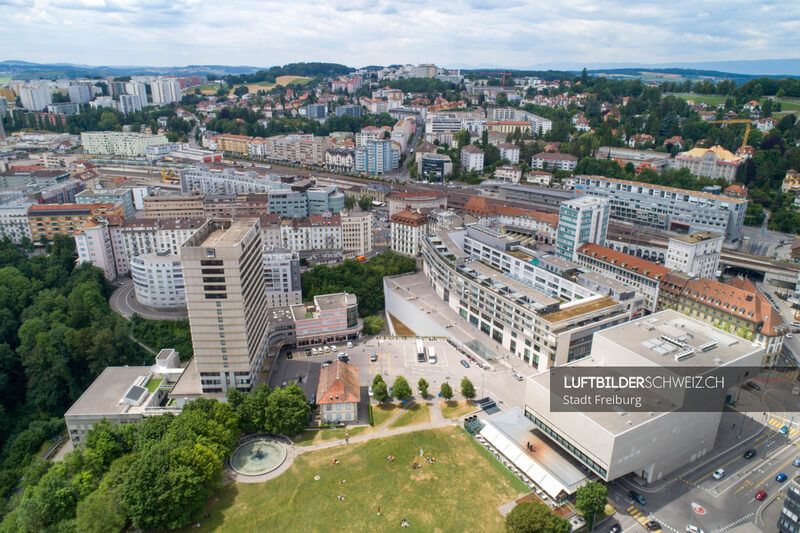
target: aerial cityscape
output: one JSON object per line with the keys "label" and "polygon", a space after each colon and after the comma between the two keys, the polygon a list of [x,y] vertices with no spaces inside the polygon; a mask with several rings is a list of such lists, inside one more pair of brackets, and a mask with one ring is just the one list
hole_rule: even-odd
{"label": "aerial cityscape", "polygon": [[753,4],[710,27],[716,5],[631,6],[617,2],[586,3],[389,1],[210,5],[9,0],[0,9],[0,277],[0,533],[164,531],[342,531],[533,532],[800,533],[800,66],[799,7],[791,3]]}

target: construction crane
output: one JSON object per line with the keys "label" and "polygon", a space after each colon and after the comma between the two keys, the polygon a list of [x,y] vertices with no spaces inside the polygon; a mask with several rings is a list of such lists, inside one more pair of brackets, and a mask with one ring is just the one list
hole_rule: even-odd
{"label": "construction crane", "polygon": [[724,128],[729,124],[746,124],[746,127],[743,140],[742,147],[743,149],[747,144],[747,142],[751,127],[752,121],[751,119],[726,119],[722,120],[709,121],[709,123],[722,124]]}
{"label": "construction crane", "polygon": [[513,72],[504,72],[490,71],[488,72],[481,72],[478,74],[493,75],[501,75],[501,73],[503,77],[502,80],[502,86],[504,89],[505,85],[505,79],[507,75],[509,76],[513,76]]}

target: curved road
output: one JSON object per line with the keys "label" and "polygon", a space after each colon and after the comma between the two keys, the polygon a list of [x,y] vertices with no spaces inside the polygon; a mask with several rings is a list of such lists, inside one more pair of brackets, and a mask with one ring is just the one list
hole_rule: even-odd
{"label": "curved road", "polygon": [[111,296],[109,301],[111,308],[124,317],[128,319],[135,313],[146,319],[160,320],[164,319],[169,320],[173,320],[184,319],[188,317],[186,309],[176,310],[177,311],[155,309],[143,305],[138,302],[135,297],[134,288],[132,280],[128,278],[124,278],[114,283],[119,284],[118,287]]}

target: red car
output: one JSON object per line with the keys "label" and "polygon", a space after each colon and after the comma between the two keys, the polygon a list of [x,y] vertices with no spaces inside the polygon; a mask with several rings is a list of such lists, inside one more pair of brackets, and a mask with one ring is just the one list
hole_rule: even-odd
{"label": "red car", "polygon": [[757,492],[755,496],[755,499],[759,501],[763,501],[766,498],[767,494],[765,491],[761,490]]}

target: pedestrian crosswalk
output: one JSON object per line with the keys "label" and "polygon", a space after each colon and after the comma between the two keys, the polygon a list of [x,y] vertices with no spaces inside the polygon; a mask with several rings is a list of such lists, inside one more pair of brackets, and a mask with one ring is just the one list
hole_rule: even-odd
{"label": "pedestrian crosswalk", "polygon": [[[632,505],[626,509],[628,514],[632,516],[636,521],[640,523],[640,525],[645,526],[646,523],[652,520],[650,516],[645,514],[634,506]],[[655,531],[661,531],[660,529]]]}
{"label": "pedestrian crosswalk", "polygon": [[[793,422],[782,418],[774,416],[770,416],[768,422],[768,426],[775,430],[779,430],[784,426],[788,426]],[[788,434],[789,438],[793,438],[797,436],[800,431],[793,423],[789,430]]]}
{"label": "pedestrian crosswalk", "polygon": [[748,514],[731,523],[717,529],[714,531],[723,532],[737,526],[746,521],[750,520],[754,515],[753,511]]}

